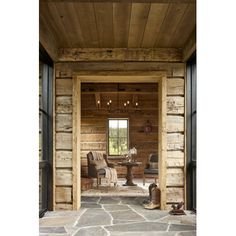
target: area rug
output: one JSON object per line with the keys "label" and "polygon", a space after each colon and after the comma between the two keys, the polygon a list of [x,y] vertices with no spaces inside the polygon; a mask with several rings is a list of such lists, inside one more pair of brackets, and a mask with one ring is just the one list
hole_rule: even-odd
{"label": "area rug", "polygon": [[138,186],[121,186],[119,185],[115,187],[113,186],[99,186],[99,188],[95,188],[97,187],[84,191],[82,191],[81,195],[84,196],[123,196],[136,197],[141,196],[145,197],[149,195],[148,190]]}

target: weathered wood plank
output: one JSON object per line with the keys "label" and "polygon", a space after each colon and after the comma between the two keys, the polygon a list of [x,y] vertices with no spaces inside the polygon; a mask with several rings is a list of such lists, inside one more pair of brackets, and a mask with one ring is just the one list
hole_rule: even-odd
{"label": "weathered wood plank", "polygon": [[72,148],[72,134],[70,133],[56,133],[56,149],[60,149],[71,150]]}
{"label": "weathered wood plank", "polygon": [[113,21],[114,41],[114,47],[117,48],[123,48],[127,47],[128,42],[128,38],[130,19],[131,5],[130,3],[128,4],[124,2],[125,3],[113,3]]}
{"label": "weathered wood plank", "polygon": [[183,132],[184,130],[184,117],[180,116],[174,116],[168,115],[167,118],[167,132]]}
{"label": "weathered wood plank", "polygon": [[60,203],[61,202],[63,203],[68,202],[72,202],[72,188],[70,187],[56,187],[56,203]]}
{"label": "weathered wood plank", "polygon": [[168,79],[167,82],[167,94],[170,95],[184,95],[184,79]]}
{"label": "weathered wood plank", "polygon": [[59,130],[60,132],[65,131],[65,132],[72,131],[72,115],[70,114],[57,114],[56,117],[56,129],[57,133]]}
{"label": "weathered wood plank", "polygon": [[167,114],[184,114],[184,97],[167,97]]}
{"label": "weathered wood plank", "polygon": [[72,79],[56,79],[56,95],[72,95]]}
{"label": "weathered wood plank", "polygon": [[55,210],[73,210],[73,208],[72,204],[58,203],[57,205],[56,203]]}
{"label": "weathered wood plank", "polygon": [[184,135],[179,133],[168,133],[167,136],[167,150],[183,150],[184,148]]}
{"label": "weathered wood plank", "polygon": [[182,151],[167,151],[167,159],[166,161],[167,167],[184,167],[184,152]]}
{"label": "weathered wood plank", "polygon": [[72,113],[72,98],[71,96],[67,97],[61,96],[63,97],[56,97],[56,113]]}
{"label": "weathered wood plank", "polygon": [[106,133],[104,134],[81,134],[81,142],[106,142]]}
{"label": "weathered wood plank", "polygon": [[72,152],[70,151],[56,151],[56,167],[61,167],[65,168],[66,167],[71,168],[72,166]]}
{"label": "weathered wood plank", "polygon": [[[80,3],[85,3],[102,2],[109,2],[124,3],[122,2],[131,3],[143,3],[147,2],[147,1],[147,0],[45,0],[40,0],[40,2],[68,2],[68,1]],[[197,1],[195,0],[148,0],[150,3],[194,3]]]}
{"label": "weathered wood plank", "polygon": [[55,178],[56,182],[55,185],[58,186],[63,185],[63,186],[65,185],[72,186],[72,172],[71,170],[61,169],[57,169],[56,172],[56,180]]}
{"label": "weathered wood plank", "polygon": [[84,150],[89,150],[87,151],[94,150],[99,151],[106,150],[106,144],[107,146],[106,142],[99,142],[101,143],[96,142],[92,143],[93,142],[81,142],[81,149]]}
{"label": "weathered wood plank", "polygon": [[184,173],[182,168],[168,168],[166,171],[166,186],[184,186]]}
{"label": "weathered wood plank", "polygon": [[181,62],[182,58],[182,50],[174,48],[156,48],[150,49],[142,48],[59,48],[59,61],[62,62],[100,62],[130,62],[134,61],[141,62]]}
{"label": "weathered wood plank", "polygon": [[167,188],[166,192],[167,198],[167,203],[170,202],[184,202],[184,188]]}
{"label": "weathered wood plank", "polygon": [[191,34],[189,38],[186,43],[185,48],[183,50],[183,60],[184,62],[187,61],[196,50],[196,27]]}

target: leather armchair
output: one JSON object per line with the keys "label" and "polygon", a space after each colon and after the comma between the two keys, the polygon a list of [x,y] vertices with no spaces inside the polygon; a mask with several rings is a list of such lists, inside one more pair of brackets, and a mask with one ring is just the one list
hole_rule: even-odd
{"label": "leather armchair", "polygon": [[97,189],[100,183],[101,185],[101,178],[105,178],[105,171],[104,167],[109,167],[114,168],[114,164],[108,162],[107,155],[105,154],[103,154],[103,160],[101,160],[101,164],[96,163],[94,160],[93,154],[94,153],[90,152],[87,154],[88,170],[88,176],[97,179]]}

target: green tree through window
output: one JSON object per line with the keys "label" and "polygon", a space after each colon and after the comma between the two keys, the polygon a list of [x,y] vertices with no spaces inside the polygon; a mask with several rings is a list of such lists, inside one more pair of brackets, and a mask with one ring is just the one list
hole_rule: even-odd
{"label": "green tree through window", "polygon": [[128,148],[128,119],[109,119],[109,123],[108,142],[108,151],[109,155],[121,155],[126,152],[127,152]]}

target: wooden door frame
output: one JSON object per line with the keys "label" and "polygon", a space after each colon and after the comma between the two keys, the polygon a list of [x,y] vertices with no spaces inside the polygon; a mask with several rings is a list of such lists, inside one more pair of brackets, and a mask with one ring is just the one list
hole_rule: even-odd
{"label": "wooden door frame", "polygon": [[161,210],[166,209],[166,150],[167,146],[166,135],[166,127],[167,105],[167,99],[166,101],[167,93],[167,77],[165,72],[161,71],[148,71],[150,72],[134,71],[119,72],[113,71],[104,71],[102,72],[77,72],[73,74],[73,138],[72,163],[73,185],[73,210],[77,210],[80,208],[81,200],[81,159],[80,155],[81,151],[80,143],[81,129],[81,83],[85,82],[90,83],[94,82],[101,83],[158,83],[158,137],[159,141],[158,143],[159,165],[159,179],[161,194]]}

